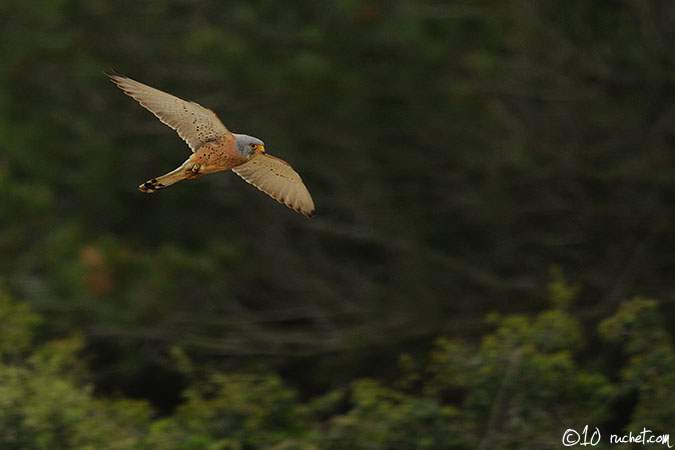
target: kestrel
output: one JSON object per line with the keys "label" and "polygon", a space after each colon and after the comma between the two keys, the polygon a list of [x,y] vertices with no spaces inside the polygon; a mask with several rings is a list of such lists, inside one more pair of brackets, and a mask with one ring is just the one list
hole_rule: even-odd
{"label": "kestrel", "polygon": [[188,144],[193,153],[180,167],[166,174],[149,180],[139,186],[141,192],[151,193],[185,179],[197,178],[202,175],[231,169],[242,178],[281,203],[309,217],[314,214],[315,208],[312,198],[301,178],[287,162],[266,153],[263,141],[255,137],[230,132],[213,111],[194,102],[184,100],[141,83],[115,72],[111,73],[104,72],[118,87],[157,117],[160,121],[176,131],[181,138]]}

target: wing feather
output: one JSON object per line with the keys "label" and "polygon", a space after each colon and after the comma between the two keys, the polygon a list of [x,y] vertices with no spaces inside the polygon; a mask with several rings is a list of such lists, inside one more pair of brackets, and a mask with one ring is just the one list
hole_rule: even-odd
{"label": "wing feather", "polygon": [[162,122],[177,132],[182,139],[186,142],[193,152],[207,141],[220,138],[234,138],[213,111],[194,102],[181,99],[165,92],[156,89],[117,73],[104,73],[126,94],[133,98],[145,108],[151,112]]}
{"label": "wing feather", "polygon": [[315,206],[311,196],[299,175],[285,161],[266,154],[258,154],[245,163],[233,169],[239,176],[273,198],[298,212],[310,217],[315,213]]}

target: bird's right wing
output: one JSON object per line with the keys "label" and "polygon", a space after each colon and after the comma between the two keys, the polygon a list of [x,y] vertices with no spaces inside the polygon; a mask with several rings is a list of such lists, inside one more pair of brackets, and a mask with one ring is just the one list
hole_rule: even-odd
{"label": "bird's right wing", "polygon": [[118,73],[105,73],[118,87],[144,107],[154,114],[162,122],[176,131],[179,135],[189,146],[193,152],[206,142],[213,139],[233,139],[232,135],[213,111],[194,102],[184,100],[136,81]]}
{"label": "bird's right wing", "polygon": [[281,203],[310,218],[315,212],[315,206],[311,196],[300,177],[289,164],[282,160],[266,154],[257,154],[247,162],[232,169],[236,173],[245,180]]}

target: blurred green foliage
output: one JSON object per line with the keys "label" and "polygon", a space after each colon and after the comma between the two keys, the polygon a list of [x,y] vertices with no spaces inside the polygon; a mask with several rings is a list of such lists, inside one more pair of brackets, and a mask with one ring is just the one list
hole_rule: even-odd
{"label": "blurred green foliage", "polygon": [[[646,423],[656,433],[668,432],[673,420],[675,353],[659,318],[658,302],[639,298],[622,303],[617,313],[601,322],[599,328],[603,341],[621,340],[621,347],[629,358],[623,363],[621,379],[612,380],[601,370],[597,360],[582,356],[588,341],[574,315],[557,305],[534,316],[516,315],[490,318],[492,330],[477,344],[439,337],[428,357],[401,355],[399,367],[385,379],[363,378],[317,397],[303,399],[277,376],[262,372],[234,373],[213,372],[206,377],[192,375],[190,386],[184,390],[181,403],[170,416],[158,416],[147,402],[116,397],[93,396],[89,372],[82,360],[82,338],[77,336],[36,345],[33,339],[40,322],[34,312],[4,296],[0,306],[0,325],[3,347],[6,342],[13,352],[3,351],[0,367],[0,446],[4,449],[110,448],[115,449],[430,449],[520,448],[526,442],[534,448],[558,448],[565,428],[582,429],[586,423],[601,427],[604,434],[641,430]],[[612,405],[627,392],[637,395],[637,404],[628,420]],[[611,428],[617,419],[625,422],[620,428]],[[18,335],[21,346],[12,345]]]}
{"label": "blurred green foliage", "polygon": [[[536,435],[553,448],[562,427],[603,420],[611,430],[644,425],[666,428],[674,414],[672,396],[672,331],[662,326],[675,320],[673,208],[675,201],[675,52],[675,4],[670,0],[602,2],[579,0],[530,1],[354,0],[272,2],[268,0],[133,0],[7,0],[0,5],[0,283],[13,301],[1,300],[0,356],[3,361],[3,423],[3,448],[101,448],[100,439],[122,448],[476,448],[516,447]],[[231,174],[209,175],[150,196],[137,192],[138,183],[177,167],[189,152],[175,134],[108,82],[102,71],[111,67],[138,80],[214,109],[230,129],[264,138],[269,152],[290,162],[301,173],[316,202],[317,216],[308,220],[279,205]],[[660,299],[660,307],[648,300],[620,301],[639,295]],[[600,336],[591,332],[602,321]]]}

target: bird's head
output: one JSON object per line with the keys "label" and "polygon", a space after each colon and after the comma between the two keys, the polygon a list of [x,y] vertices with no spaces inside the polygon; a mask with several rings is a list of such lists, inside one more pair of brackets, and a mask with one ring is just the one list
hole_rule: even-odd
{"label": "bird's head", "polygon": [[264,142],[257,138],[250,136],[242,134],[236,134],[236,147],[238,151],[242,156],[242,157],[249,158],[258,153],[265,153]]}

